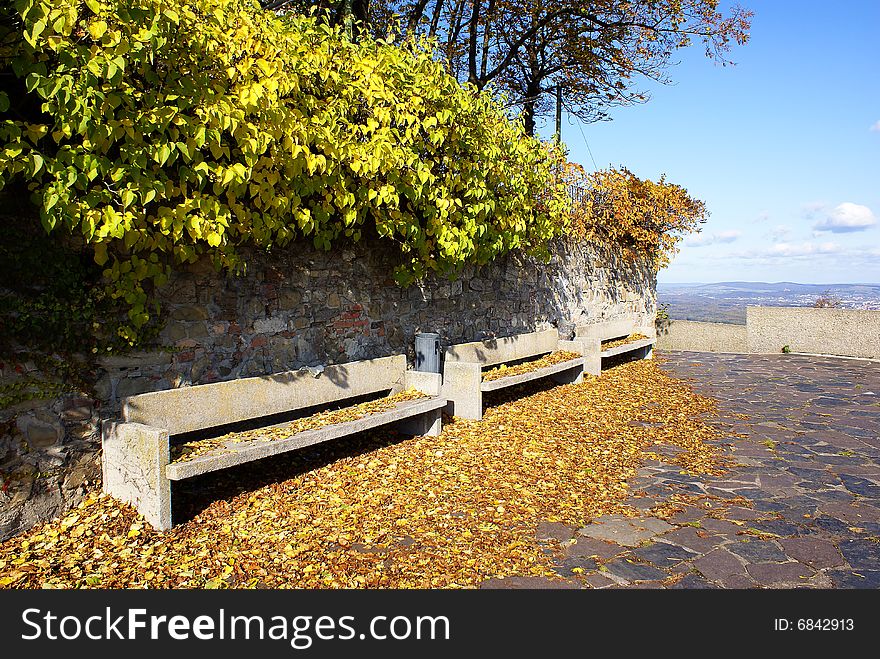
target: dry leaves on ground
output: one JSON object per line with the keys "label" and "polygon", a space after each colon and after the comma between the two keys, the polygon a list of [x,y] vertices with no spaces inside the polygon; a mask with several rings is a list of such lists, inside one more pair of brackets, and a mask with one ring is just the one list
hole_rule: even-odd
{"label": "dry leaves on ground", "polygon": [[307,417],[269,427],[230,433],[217,437],[210,437],[172,446],[171,451],[172,462],[185,462],[206,454],[221,451],[230,443],[243,443],[259,441],[288,439],[298,433],[330,425],[352,421],[392,409],[400,403],[426,397],[426,394],[411,388],[376,400],[368,401],[339,409],[322,411]]}
{"label": "dry leaves on ground", "polygon": [[603,350],[620,346],[648,338],[646,335],[639,333],[634,333],[623,338],[614,340],[602,341],[600,346]]}
{"label": "dry leaves on ground", "polygon": [[184,522],[164,534],[153,532],[131,508],[99,494],[63,517],[0,545],[0,586],[13,587],[361,587],[472,587],[489,577],[552,574],[548,560],[535,540],[535,526],[544,519],[578,526],[603,513],[626,513],[627,481],[656,444],[672,444],[683,449],[674,459],[684,468],[715,473],[719,432],[700,418],[716,409],[712,400],[694,394],[685,383],[667,376],[650,360],[621,365],[583,383],[549,388],[520,387],[492,399],[482,421],[453,420],[438,437],[395,438],[390,431],[368,433],[183,482],[175,492],[175,515]]}
{"label": "dry leaves on ground", "polygon": [[490,381],[531,372],[545,367],[580,358],[582,355],[573,352],[565,351],[556,351],[536,359],[527,361],[511,366],[503,364],[496,367],[485,370],[482,375],[482,381]]}

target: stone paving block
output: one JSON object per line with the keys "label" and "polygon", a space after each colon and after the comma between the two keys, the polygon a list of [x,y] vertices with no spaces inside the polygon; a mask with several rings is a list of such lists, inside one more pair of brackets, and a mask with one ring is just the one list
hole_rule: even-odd
{"label": "stone paving block", "polygon": [[561,576],[569,578],[576,577],[597,569],[598,565],[594,559],[585,557],[571,557],[564,560],[559,564],[554,566],[554,571]]}
{"label": "stone paving block", "polygon": [[612,574],[628,581],[641,581],[660,580],[669,577],[669,573],[663,571],[653,566],[631,562],[625,559],[619,558],[606,564],[605,568]]}
{"label": "stone paving block", "polygon": [[584,537],[580,537],[572,544],[565,548],[565,555],[568,557],[597,557],[601,560],[606,560],[622,553],[626,548],[616,543]]}
{"label": "stone paving block", "polygon": [[779,585],[804,585],[807,579],[814,575],[814,571],[808,567],[798,562],[790,562],[788,563],[758,563],[749,565],[746,570],[759,584],[768,586]]}
{"label": "stone paving block", "polygon": [[843,474],[840,477],[846,489],[855,494],[876,499],[880,498],[880,485],[877,484],[867,479]]}
{"label": "stone paving block", "polygon": [[538,541],[543,541],[554,540],[561,543],[571,539],[575,534],[575,529],[558,522],[540,521],[536,530],[535,536]]}
{"label": "stone paving block", "polygon": [[870,505],[839,502],[822,502],[820,506],[821,511],[832,517],[835,517],[853,523],[867,522],[880,523],[880,508]]}
{"label": "stone paving block", "polygon": [[607,515],[596,519],[592,524],[579,529],[578,533],[583,536],[601,540],[611,541],[626,546],[633,547],[673,527],[662,520],[655,518],[630,518],[619,515]]}
{"label": "stone paving block", "polygon": [[738,574],[742,574],[746,571],[743,563],[732,554],[725,549],[717,549],[692,562],[693,566],[704,576],[708,579],[718,581],[724,580],[732,575]]}
{"label": "stone paving block", "polygon": [[849,529],[850,525],[838,519],[828,516],[821,516],[813,520],[811,527],[819,529],[827,534],[834,536],[840,536],[845,537],[853,534]]}
{"label": "stone paving block", "polygon": [[599,573],[594,573],[586,576],[583,581],[594,588],[604,588],[616,584],[613,580]]}
{"label": "stone paving block", "polygon": [[880,544],[871,540],[855,539],[850,540],[844,540],[839,543],[840,550],[844,557],[853,569],[857,571],[866,570],[880,570]]}
{"label": "stone paving block", "polygon": [[866,589],[880,589],[880,570],[859,570],[855,571],[847,570],[834,570],[827,573],[834,587],[839,588]]}
{"label": "stone paving block", "polygon": [[631,497],[624,501],[625,505],[629,506],[641,511],[647,511],[657,505],[658,499],[651,497]]}
{"label": "stone paving block", "polygon": [[780,541],[784,551],[788,556],[817,569],[833,567],[843,564],[843,559],[837,547],[829,541],[813,537],[805,537],[801,538],[787,538]]}
{"label": "stone paving block", "polygon": [[[785,504],[778,500],[774,499],[770,499],[766,500],[753,501],[753,510],[760,513],[778,513],[785,510]],[[762,515],[751,518],[753,519],[772,517],[772,515]]]}
{"label": "stone paving block", "polygon": [[692,522],[704,520],[707,510],[707,509],[690,506],[686,506],[682,510],[675,513],[670,517],[669,521],[674,524],[683,525]]}
{"label": "stone paving block", "polygon": [[789,559],[775,542],[756,539],[752,538],[741,542],[730,543],[726,548],[741,557],[750,563],[767,562],[782,562]]}
{"label": "stone paving block", "polygon": [[697,554],[682,547],[661,542],[657,542],[648,546],[639,548],[632,551],[631,555],[641,561],[651,563],[660,567],[668,567],[689,559],[694,558]]}
{"label": "stone paving block", "polygon": [[799,526],[782,519],[776,519],[772,520],[760,520],[754,521],[748,524],[748,528],[755,529],[762,532],[772,534],[778,536],[796,536],[804,533],[804,529]]}
{"label": "stone paving block", "polygon": [[719,543],[719,536],[712,534],[690,527],[683,527],[665,534],[661,537],[665,542],[670,542],[691,550],[697,553],[706,553],[714,549]]}
{"label": "stone paving block", "polygon": [[733,519],[741,521],[755,520],[765,517],[761,511],[754,510],[752,509],[735,506],[727,509],[725,515],[729,519]]}
{"label": "stone paving block", "polygon": [[745,574],[733,574],[719,581],[725,589],[746,589],[759,587],[758,585],[752,578]]}
{"label": "stone paving block", "polygon": [[700,521],[700,528],[720,534],[734,536],[752,524],[750,523],[740,526],[729,521],[707,517]]}
{"label": "stone paving block", "polygon": [[669,587],[671,589],[716,589],[717,587],[699,576],[692,574],[688,574],[675,584]]}

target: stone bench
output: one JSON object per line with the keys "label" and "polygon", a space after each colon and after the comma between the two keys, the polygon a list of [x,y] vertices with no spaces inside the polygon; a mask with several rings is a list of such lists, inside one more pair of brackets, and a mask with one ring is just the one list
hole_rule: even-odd
{"label": "stone bench", "polygon": [[[588,347],[585,353],[592,362],[588,368],[600,371],[602,359],[623,355],[636,359],[651,359],[656,338],[654,330],[640,325],[636,320],[629,318],[576,326],[575,340],[586,343]],[[603,349],[601,343],[627,337],[634,333],[641,333],[648,337],[625,344]]]}
{"label": "stone bench", "polygon": [[581,342],[560,340],[556,329],[449,346],[443,354],[443,383],[440,395],[448,401],[447,412],[466,419],[481,419],[483,411],[482,394],[538,379],[548,377],[561,384],[582,382],[585,360],[583,356],[521,374],[508,376],[488,381],[482,379],[483,368],[533,358],[561,350],[575,352],[582,355],[586,344]]}
{"label": "stone bench", "polygon": [[[306,369],[148,393],[129,397],[123,403],[122,422],[106,421],[102,429],[102,462],[104,491],[134,506],[153,527],[164,531],[172,527],[171,482],[253,461],[388,424],[396,424],[398,430],[410,435],[438,435],[441,428],[441,415],[447,401],[439,397],[441,378],[439,374],[407,371],[405,355],[328,366],[317,375]],[[412,386],[428,397],[396,403],[393,408],[354,420],[302,431],[281,439],[270,439],[268,431],[283,429],[286,423],[259,426],[259,419],[387,392],[395,393]],[[243,422],[256,423],[259,429],[255,438],[237,443],[230,439],[184,460],[171,462],[171,448],[175,436],[201,431],[222,436],[231,425]],[[264,429],[268,437],[259,437]]]}

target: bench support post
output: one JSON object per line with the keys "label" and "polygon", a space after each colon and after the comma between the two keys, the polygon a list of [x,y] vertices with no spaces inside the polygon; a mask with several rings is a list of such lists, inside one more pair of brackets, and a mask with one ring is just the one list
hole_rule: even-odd
{"label": "bench support post", "polygon": [[561,385],[568,384],[577,384],[583,382],[584,367],[580,365],[576,367],[556,373],[550,376],[554,382]]}
{"label": "bench support post", "polygon": [[168,530],[172,526],[171,503],[171,484],[165,474],[165,467],[170,461],[169,433],[164,430],[136,423],[120,423],[107,421],[102,425],[102,455],[103,491],[135,507],[153,527],[159,530]]}
{"label": "bench support post", "polygon": [[437,409],[419,415],[398,423],[397,428],[400,433],[416,436],[436,436],[440,434],[442,426],[442,409]]}
{"label": "bench support post", "polygon": [[[572,341],[559,340],[559,349],[579,353],[585,358],[583,373],[597,376],[601,375],[601,341],[597,339],[583,338],[577,338]],[[583,380],[577,380],[578,383]]]}
{"label": "bench support post", "polygon": [[480,364],[469,362],[453,362],[446,360],[443,371],[443,382],[441,395],[448,400],[447,413],[466,419],[481,420],[483,415],[482,393],[481,389],[482,373]]}

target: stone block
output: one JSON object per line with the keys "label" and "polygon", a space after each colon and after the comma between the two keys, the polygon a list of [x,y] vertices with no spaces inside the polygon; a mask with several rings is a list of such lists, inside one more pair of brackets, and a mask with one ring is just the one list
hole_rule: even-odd
{"label": "stone block", "polygon": [[437,436],[441,433],[442,427],[442,408],[438,408],[397,423],[397,428],[400,433],[416,436]]}
{"label": "stone block", "polygon": [[169,433],[165,430],[135,423],[125,423],[105,422],[102,429],[102,458],[103,488],[105,492],[135,507],[153,527],[159,530],[169,530],[172,524],[171,501],[171,486],[165,472],[170,460]]}
{"label": "stone block", "polygon": [[64,437],[64,428],[56,417],[46,419],[47,413],[42,413],[43,418],[38,418],[39,411],[34,414],[22,414],[16,420],[16,425],[26,440],[30,449],[35,450],[41,450],[56,446],[62,442]]}
{"label": "stone block", "polygon": [[169,317],[175,320],[184,321],[203,321],[209,319],[209,314],[204,305],[198,305],[187,304],[174,307],[169,313]]}
{"label": "stone block", "polygon": [[292,310],[297,308],[302,302],[302,295],[299,291],[291,290],[284,290],[279,293],[278,302],[279,308],[282,310]]}
{"label": "stone block", "polygon": [[439,373],[426,372],[411,370],[405,371],[405,387],[411,387],[421,392],[430,396],[435,396],[440,395],[442,384],[442,375]]}
{"label": "stone block", "polygon": [[288,321],[286,317],[282,316],[274,316],[267,318],[255,320],[253,324],[254,332],[260,334],[273,334],[285,331],[288,327]]}
{"label": "stone block", "polygon": [[453,415],[468,419],[474,419],[478,420],[482,418],[482,393],[481,389],[482,377],[481,365],[477,363],[448,361],[443,364],[443,378],[441,394],[448,401],[447,412]]}
{"label": "stone block", "polygon": [[133,377],[129,378],[123,378],[118,381],[116,388],[116,396],[120,399],[145,393],[154,388],[152,380],[148,377]]}
{"label": "stone block", "polygon": [[110,355],[101,357],[97,360],[99,365],[106,369],[140,369],[171,364],[172,356],[169,352],[157,352],[139,352],[122,355]]}

